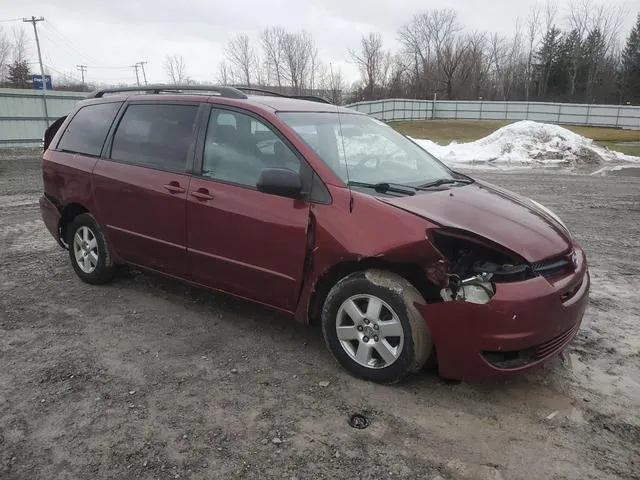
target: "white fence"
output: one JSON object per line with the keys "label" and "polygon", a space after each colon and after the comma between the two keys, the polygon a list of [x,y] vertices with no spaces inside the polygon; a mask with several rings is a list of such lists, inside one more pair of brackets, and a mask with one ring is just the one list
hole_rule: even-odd
{"label": "white fence", "polygon": [[[47,126],[42,95],[42,91],[21,89],[4,89],[0,90],[0,146],[17,146],[38,145],[42,140],[44,132]],[[70,112],[75,106],[78,100],[83,99],[85,94],[76,92],[46,91],[48,117],[50,122]]]}
{"label": "white fence", "polygon": [[[381,120],[455,119],[468,120],[505,120],[509,121],[526,119],[557,124],[569,124],[640,129],[640,106],[591,105],[524,102],[454,101],[439,101],[435,102],[424,100],[390,99],[370,102],[361,102],[349,105],[350,108],[369,114]],[[15,89],[0,89],[0,146],[14,146],[37,145],[41,142],[46,125],[42,91]],[[70,112],[86,94],[79,92],[46,91],[49,122]]]}
{"label": "white fence", "polygon": [[501,120],[505,121],[528,120],[548,123],[640,129],[640,106],[629,106],[532,102],[461,101],[436,101],[434,106],[434,101],[424,100],[390,99],[367,102],[359,102],[347,106],[358,111],[369,114],[383,121],[407,120],[442,119],[475,120]]}

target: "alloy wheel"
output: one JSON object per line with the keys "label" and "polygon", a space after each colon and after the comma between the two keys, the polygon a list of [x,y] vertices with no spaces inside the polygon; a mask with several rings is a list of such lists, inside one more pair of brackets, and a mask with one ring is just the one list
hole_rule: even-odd
{"label": "alloy wheel", "polygon": [[395,311],[385,302],[374,295],[363,294],[353,296],[344,301],[337,312],[336,325],[336,331],[338,339],[342,347],[352,360],[365,367],[377,369],[387,367],[394,363],[401,355],[404,343],[404,332],[401,321]]}
{"label": "alloy wheel", "polygon": [[98,245],[96,237],[93,231],[88,226],[81,226],[75,233],[73,241],[73,248],[75,256],[75,259],[79,267],[83,272],[88,274],[93,272],[97,266],[98,262]]}

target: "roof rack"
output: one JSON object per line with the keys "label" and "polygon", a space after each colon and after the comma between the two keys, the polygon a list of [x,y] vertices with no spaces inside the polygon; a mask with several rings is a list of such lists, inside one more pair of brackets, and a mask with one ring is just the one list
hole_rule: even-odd
{"label": "roof rack", "polygon": [[238,87],[233,87],[243,92],[251,92],[260,93],[273,96],[289,98],[289,95],[284,94],[264,89],[249,87],[240,86]]}
{"label": "roof rack", "polygon": [[103,89],[89,93],[85,98],[102,98],[107,93],[139,92],[143,92],[151,94],[159,94],[165,92],[177,92],[192,91],[215,92],[221,96],[229,98],[246,99],[246,95],[236,88],[223,86],[185,85],[148,85],[144,86],[127,87]]}
{"label": "roof rack", "polygon": [[295,95],[290,97],[293,98],[304,100],[312,101],[320,103],[331,104],[329,100],[322,97],[309,95]]}
{"label": "roof rack", "polygon": [[254,92],[274,96],[286,98],[290,98],[303,100],[314,101],[320,103],[331,104],[330,101],[322,97],[310,95],[289,95],[276,92],[264,89],[249,87],[237,86],[236,89],[245,92]]}

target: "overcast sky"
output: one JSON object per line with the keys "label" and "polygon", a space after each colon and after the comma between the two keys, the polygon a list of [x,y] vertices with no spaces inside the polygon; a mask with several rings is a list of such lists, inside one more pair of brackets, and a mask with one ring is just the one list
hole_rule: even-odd
{"label": "overcast sky", "polygon": [[[321,60],[341,69],[351,81],[357,79],[357,71],[348,60],[347,48],[358,48],[361,35],[373,31],[381,32],[387,48],[397,49],[397,29],[419,10],[447,7],[457,10],[461,23],[468,29],[512,34],[518,17],[525,18],[529,9],[537,0],[450,0],[445,3],[433,0],[254,0],[227,1],[201,0],[160,1],[156,0],[53,0],[46,2],[23,0],[0,0],[0,28],[9,33],[14,26],[28,27],[29,39],[33,38],[32,25],[5,21],[32,15],[45,17],[45,21],[38,24],[44,61],[55,77],[65,73],[80,77],[76,64],[88,65],[87,81],[135,83],[135,71],[130,66],[139,61],[147,61],[146,70],[149,82],[164,82],[168,79],[163,67],[165,54],[182,54],[186,61],[188,75],[197,80],[217,80],[217,67],[223,56],[224,46],[228,39],[238,32],[245,32],[255,39],[260,31],[268,26],[281,25],[290,30],[305,29],[312,33],[318,46]],[[638,0],[607,0],[612,7],[624,5],[628,12],[622,34],[627,35],[640,8]],[[560,12],[559,21],[563,21],[569,0],[557,0]],[[30,60],[36,60],[35,44],[32,40],[29,50]]]}

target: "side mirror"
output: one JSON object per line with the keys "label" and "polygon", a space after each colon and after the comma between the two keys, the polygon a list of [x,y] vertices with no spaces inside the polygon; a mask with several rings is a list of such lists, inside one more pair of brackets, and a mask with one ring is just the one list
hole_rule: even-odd
{"label": "side mirror", "polygon": [[291,170],[284,168],[264,168],[261,172],[256,185],[258,191],[269,194],[293,198],[300,198],[302,195],[302,182],[299,174]]}

